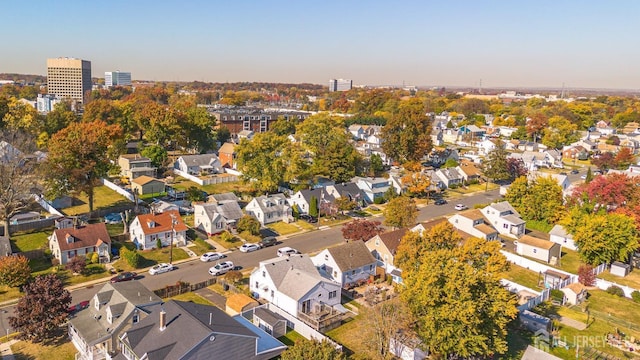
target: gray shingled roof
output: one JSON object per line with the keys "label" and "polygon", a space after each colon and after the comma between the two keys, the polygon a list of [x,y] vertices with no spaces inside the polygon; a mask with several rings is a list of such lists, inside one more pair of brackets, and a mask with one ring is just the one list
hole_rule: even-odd
{"label": "gray shingled roof", "polygon": [[181,156],[187,166],[201,166],[210,165],[213,161],[218,160],[217,155],[213,154],[201,154],[197,155],[187,155]]}
{"label": "gray shingled roof", "polygon": [[371,264],[376,263],[376,260],[366,246],[363,241],[353,241],[335,247],[329,248],[328,251],[342,272]]}
{"label": "gray shingled roof", "polygon": [[509,202],[505,201],[494,203],[493,203],[489,205],[497,211],[501,213],[506,211],[510,211],[510,212],[518,217],[521,217],[519,213],[511,206]]}
{"label": "gray shingled roof", "polygon": [[267,271],[275,286],[280,292],[295,300],[300,299],[321,282],[334,283],[322,277],[308,255],[304,254],[297,254],[293,255],[271,259],[260,262],[260,266]]}
{"label": "gray shingled roof", "polygon": [[217,194],[213,194],[209,196],[215,200],[215,202],[221,203],[219,202],[233,201],[238,202],[239,200],[237,196],[233,193],[232,192],[228,192],[228,193]]}

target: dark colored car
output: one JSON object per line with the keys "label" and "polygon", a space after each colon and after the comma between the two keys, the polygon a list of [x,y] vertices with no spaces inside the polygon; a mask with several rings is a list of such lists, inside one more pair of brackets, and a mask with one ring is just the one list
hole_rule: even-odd
{"label": "dark colored car", "polygon": [[300,215],[299,218],[309,223],[316,223],[317,221],[317,219],[309,215],[303,214],[304,215]]}
{"label": "dark colored car", "polygon": [[76,312],[86,308],[89,307],[90,302],[87,300],[88,301],[83,301],[75,305],[70,306],[67,310],[67,311],[69,314],[73,314]]}
{"label": "dark colored car", "polygon": [[277,244],[277,240],[275,237],[271,236],[263,238],[260,242],[260,246],[264,248],[265,247],[269,247]]}
{"label": "dark colored car", "polygon": [[134,280],[137,275],[137,273],[133,272],[123,272],[114,277],[111,278],[110,281],[112,283],[122,282],[127,281]]}
{"label": "dark colored car", "polygon": [[443,205],[447,203],[448,202],[444,199],[441,198],[437,199],[436,199],[434,203],[436,205]]}
{"label": "dark colored car", "polygon": [[573,171],[572,169],[570,173],[573,174],[578,174],[579,172],[579,170],[575,169]]}

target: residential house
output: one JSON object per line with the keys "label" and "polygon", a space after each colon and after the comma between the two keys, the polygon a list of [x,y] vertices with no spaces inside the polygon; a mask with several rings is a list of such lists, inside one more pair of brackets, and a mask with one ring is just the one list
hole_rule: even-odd
{"label": "residential house", "polygon": [[178,211],[173,210],[157,214],[149,214],[139,215],[134,219],[129,228],[130,239],[139,249],[143,250],[156,248],[158,239],[160,239],[162,246],[182,246],[186,245],[186,232],[188,228],[182,220]]}
{"label": "residential house", "polygon": [[494,227],[487,223],[481,211],[477,209],[470,209],[455,214],[447,220],[457,229],[474,237],[488,240],[498,240],[498,233]]}
{"label": "residential house", "polygon": [[292,209],[286,198],[283,194],[272,194],[270,195],[260,196],[253,199],[249,202],[245,208],[246,214],[255,217],[263,226],[267,224],[280,221],[289,222],[292,218]]}
{"label": "residential house", "polygon": [[354,202],[359,206],[362,207],[366,206],[366,196],[362,190],[358,187],[356,183],[352,182],[345,183],[341,183],[326,186],[325,189],[329,195],[335,199],[346,197],[350,200]]}
{"label": "residential house", "polygon": [[217,203],[194,203],[194,227],[205,232],[209,235],[216,234],[234,228],[237,221],[244,215],[237,201],[224,201]]}
{"label": "residential house", "polygon": [[561,245],[562,247],[576,251],[577,251],[577,246],[576,246],[572,235],[566,232],[566,229],[561,225],[555,225],[549,232],[550,237],[550,241]]}
{"label": "residential house", "polygon": [[386,178],[378,177],[355,177],[352,181],[361,189],[364,194],[365,198],[368,203],[375,203],[377,199],[383,199],[385,194],[391,186],[390,180]]}
{"label": "residential house", "polygon": [[550,173],[538,171],[533,171],[528,173],[528,178],[530,182],[539,178],[547,178],[552,180],[558,184],[561,188],[564,193],[567,190],[571,184],[567,175],[562,174]]}
{"label": "residential house", "polygon": [[596,151],[598,143],[587,139],[583,139],[579,141],[578,141],[577,145],[579,145],[589,152]]}
{"label": "residential house", "polygon": [[231,317],[215,306],[172,300],[150,307],[151,314],[134,325],[120,336],[120,344],[123,358],[128,360],[149,359],[230,359],[266,360],[278,357],[286,348],[284,344],[258,328],[241,316]]}
{"label": "residential house", "polygon": [[150,204],[149,205],[151,212],[155,214],[164,212],[169,211],[180,211],[180,207],[178,204],[169,202],[167,201],[156,199]]}
{"label": "residential house", "polygon": [[98,253],[100,262],[109,262],[111,253],[111,239],[107,230],[105,223],[95,223],[81,226],[57,229],[53,233],[49,238],[49,248],[53,256],[61,264],[65,264],[72,258],[78,256],[90,257],[94,253]]}
{"label": "residential house", "polygon": [[152,194],[159,194],[165,192],[165,182],[145,175],[143,175],[136,178],[131,181],[131,188],[133,192],[139,195]]}
{"label": "residential house", "polygon": [[463,175],[455,168],[442,168],[435,171],[436,178],[438,181],[438,185],[442,188],[447,188],[453,186],[457,186],[462,184],[464,179]]}
{"label": "residential house", "polygon": [[516,246],[516,253],[520,255],[526,256],[552,264],[557,264],[561,257],[561,245],[551,241],[538,238],[528,235],[522,235],[518,240]]}
{"label": "residential house", "polygon": [[243,139],[251,140],[254,136],[255,135],[254,131],[244,129],[246,130],[241,130],[241,131],[237,133],[237,137],[240,142]]}
{"label": "residential house", "polygon": [[546,155],[546,159],[552,168],[564,168],[564,165],[562,159],[562,152],[558,150],[554,149],[548,149],[541,152]]}
{"label": "residential house", "polygon": [[[447,160],[451,159],[459,163],[460,157],[456,148],[434,148],[431,153],[427,155],[426,160],[435,167],[439,167],[445,164]],[[449,142],[446,140],[445,138],[445,142]]]}
{"label": "residential house", "polygon": [[251,272],[249,286],[254,298],[262,298],[290,314],[300,318],[302,314],[309,314],[320,311],[323,306],[332,307],[341,304],[341,288],[340,284],[322,277],[309,256],[305,254],[296,254],[291,256],[279,257],[263,261]]}
{"label": "residential house", "polygon": [[622,130],[622,133],[625,134],[637,133],[640,132],[640,124],[637,122],[630,122],[626,124]]}
{"label": "residential house", "polygon": [[185,155],[178,158],[174,164],[174,169],[178,170],[191,175],[213,174],[224,173],[220,160],[216,154],[200,154],[198,155]]}
{"label": "residential house", "polygon": [[237,145],[229,142],[225,142],[218,150],[218,154],[219,160],[222,166],[226,168],[236,169],[236,157],[237,155],[235,149]]}
{"label": "residential house", "polygon": [[157,168],[153,166],[150,159],[141,155],[136,153],[137,154],[124,154],[119,156],[118,160],[118,164],[121,170],[121,176],[129,178],[131,180],[141,176],[155,177],[156,175]]}
{"label": "residential house", "polygon": [[481,140],[485,134],[486,130],[478,127],[479,126],[473,125],[464,125],[459,128],[459,133],[464,137],[469,138],[472,142]]}
{"label": "residential house", "polygon": [[579,145],[574,145],[576,146],[570,146],[563,148],[562,153],[562,155],[563,159],[576,161],[574,160],[584,160],[588,159],[589,155],[589,153],[584,147]]}
{"label": "residential house", "polygon": [[496,144],[496,140],[490,139],[485,139],[477,142],[478,153],[481,155],[486,156],[491,152],[495,150],[497,146]]}
{"label": "residential house", "polygon": [[207,202],[211,203],[220,204],[226,202],[234,202],[239,203],[240,199],[232,192],[226,192],[228,193],[213,194],[208,196],[207,201]]}
{"label": "residential house", "polygon": [[575,282],[564,287],[560,289],[564,294],[564,299],[563,304],[578,305],[584,301],[587,297],[587,288],[582,284],[578,282]]}
{"label": "residential house", "polygon": [[[389,178],[390,182],[396,194],[402,194],[406,192],[408,187],[408,185],[407,184],[403,182],[402,177],[399,175],[391,175],[390,173]],[[414,174],[414,176],[425,176],[427,175],[419,174]]]}
{"label": "residential house", "polygon": [[462,159],[456,169],[463,179],[465,183],[475,182],[479,182],[481,180],[482,170],[474,162],[464,159]]}
{"label": "residential house", "polygon": [[489,223],[501,234],[519,237],[525,233],[525,222],[517,211],[506,201],[496,203],[493,203],[481,209],[481,213],[485,216]]}
{"label": "residential house", "polygon": [[401,270],[395,266],[394,262],[396,253],[401,240],[407,232],[407,229],[399,229],[377,235],[365,242],[365,245],[377,261],[377,265],[385,269],[386,273],[391,275],[394,282],[398,283],[402,283]]}
{"label": "residential house", "polygon": [[355,124],[349,126],[348,130],[351,134],[354,139],[359,140],[363,140],[367,137],[366,136],[365,130],[363,125]]}
{"label": "residential house", "polygon": [[363,241],[352,241],[333,247],[325,249],[315,256],[311,258],[315,266],[319,268],[322,275],[333,281],[338,282],[345,289],[370,280],[375,276],[377,260],[373,256]]}
{"label": "residential house", "polygon": [[500,137],[509,138],[511,137],[513,133],[517,131],[517,128],[513,127],[501,126],[498,127]]}
{"label": "residential house", "polygon": [[[288,200],[289,203],[292,208],[296,208],[299,214],[308,214],[319,211],[321,209],[326,209],[328,204],[334,203],[334,197],[323,187],[308,190],[301,190],[291,196]],[[316,210],[311,210],[311,204],[314,197],[317,205]]]}
{"label": "residential house", "polygon": [[113,359],[119,350],[118,339],[123,332],[149,315],[152,306],[162,303],[162,299],[153,292],[137,281],[128,281],[130,282],[105,283],[90,301],[89,307],[76,313],[68,322],[68,333],[72,343],[78,351],[75,358],[79,360],[90,360]]}

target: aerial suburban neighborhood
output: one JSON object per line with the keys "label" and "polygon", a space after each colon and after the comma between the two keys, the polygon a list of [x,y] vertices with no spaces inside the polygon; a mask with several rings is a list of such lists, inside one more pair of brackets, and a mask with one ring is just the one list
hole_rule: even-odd
{"label": "aerial suburban neighborhood", "polygon": [[[403,359],[628,359],[640,357],[640,93],[624,83],[553,87],[525,81],[532,71],[518,70],[525,85],[491,86],[479,80],[473,85],[407,85],[445,83],[462,71],[450,69],[424,77],[407,62],[408,79],[391,85],[367,72],[394,73],[398,59],[373,67],[358,53],[358,66],[347,66],[348,53],[340,66],[320,65],[307,59],[307,48],[276,31],[271,49],[241,50],[217,37],[209,44],[221,54],[207,53],[212,66],[223,72],[213,78],[199,66],[199,55],[169,72],[155,73],[157,64],[136,65],[140,55],[128,39],[121,44],[131,57],[93,51],[81,38],[82,47],[18,48],[16,55],[30,67],[20,67],[11,54],[0,67],[0,352],[2,359],[140,360],[147,359]],[[288,31],[333,51],[347,45],[336,39],[336,48],[294,20]],[[178,50],[194,45],[182,29],[175,28],[177,41],[163,30],[162,36]],[[278,78],[261,77],[268,62],[291,64]],[[237,9],[202,4],[202,11],[220,11],[225,25]],[[238,29],[229,39],[256,36],[255,29]],[[180,20],[178,26],[209,34],[211,30]],[[329,81],[308,80],[321,67]],[[64,51],[86,54],[81,57],[55,57]],[[337,25],[345,37],[356,31],[352,28]],[[260,11],[245,8],[248,22]],[[141,11],[126,7],[148,24]],[[280,20],[287,15],[262,9]],[[141,49],[151,46],[140,34]],[[292,65],[308,62],[307,70]]]}

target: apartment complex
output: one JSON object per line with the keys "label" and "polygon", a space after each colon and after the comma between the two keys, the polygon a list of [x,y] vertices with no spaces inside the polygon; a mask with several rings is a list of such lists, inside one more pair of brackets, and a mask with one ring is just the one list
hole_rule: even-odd
{"label": "apartment complex", "polygon": [[114,71],[112,72],[105,72],[105,87],[120,86],[131,86],[131,72],[126,72]]}
{"label": "apartment complex", "polygon": [[91,74],[91,63],[90,61],[73,58],[53,58],[47,60],[47,85],[48,93],[56,96],[59,98],[69,98],[84,104],[84,98],[87,92],[92,89]]}
{"label": "apartment complex", "polygon": [[269,130],[272,123],[276,122],[278,118],[282,117],[287,120],[294,119],[301,121],[307,118],[310,114],[309,112],[290,110],[275,110],[247,107],[238,107],[236,108],[212,109],[208,111],[217,119],[217,123],[222,127],[228,128],[232,135],[236,135],[242,131],[253,131],[254,133],[265,132]]}
{"label": "apartment complex", "polygon": [[353,81],[348,79],[330,79],[329,82],[329,90],[330,92],[341,91],[346,91],[351,90],[353,85]]}

